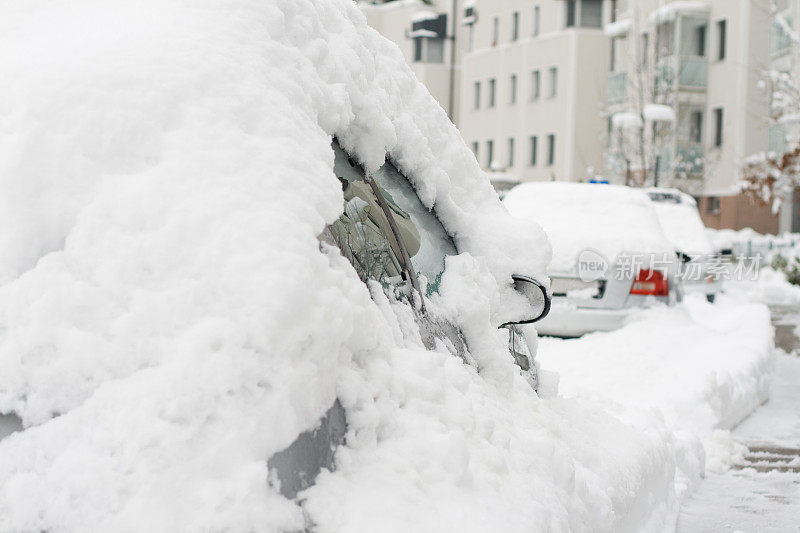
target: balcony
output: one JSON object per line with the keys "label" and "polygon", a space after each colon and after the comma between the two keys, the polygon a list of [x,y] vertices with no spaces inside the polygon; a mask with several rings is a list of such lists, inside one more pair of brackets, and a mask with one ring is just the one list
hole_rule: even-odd
{"label": "balcony", "polygon": [[675,90],[702,90],[707,87],[708,69],[708,62],[705,56],[673,56],[660,59],[655,68],[655,86],[658,94],[666,94]]}
{"label": "balcony", "polygon": [[627,89],[627,72],[613,72],[609,74],[607,81],[607,100],[612,101],[621,100],[626,97]]}
{"label": "balcony", "polygon": [[702,143],[690,143],[680,143],[675,148],[674,170],[677,176],[693,177],[704,174],[704,149]]}
{"label": "balcony", "polygon": [[678,59],[680,65],[678,78],[679,88],[692,88],[703,89],[707,87],[708,67],[707,58],[702,56],[683,56]]}

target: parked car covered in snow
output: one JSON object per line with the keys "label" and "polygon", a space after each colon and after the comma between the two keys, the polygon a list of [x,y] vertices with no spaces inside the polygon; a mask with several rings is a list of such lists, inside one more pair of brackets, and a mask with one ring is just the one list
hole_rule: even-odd
{"label": "parked car covered in snow", "polygon": [[666,236],[672,244],[680,260],[677,281],[679,294],[699,293],[704,295],[709,302],[713,302],[716,296],[721,290],[720,268],[722,268],[720,255],[715,251],[698,211],[696,201],[691,196],[676,189],[650,188],[644,190],[653,203],[661,225]]}
{"label": "parked car covered in snow", "polygon": [[677,300],[676,285],[677,257],[671,244],[664,234],[650,200],[642,191],[616,185],[554,182],[524,183],[512,190],[504,197],[504,204],[514,216],[537,222],[545,229],[553,248],[553,258],[549,268],[553,305],[549,315],[537,325],[537,330],[545,335],[575,336],[594,331],[613,330],[623,325],[631,309],[656,304],[669,304]]}
{"label": "parked car covered in snow", "polygon": [[0,531],[297,531],[313,525],[321,530],[414,531],[447,527],[460,531],[565,530],[582,523],[613,531],[629,520],[665,520],[666,513],[626,490],[607,492],[609,482],[674,491],[674,483],[658,454],[644,454],[635,465],[619,450],[620,441],[658,449],[663,444],[582,402],[540,399],[532,387],[537,376],[518,325],[546,314],[550,245],[539,225],[511,217],[443,111],[413,75],[397,48],[370,29],[352,1],[127,2],[78,0],[64,4],[35,0],[7,6],[0,20],[0,100],[9,111],[0,122],[2,181],[0,242],[0,412],[7,435],[0,443]]}

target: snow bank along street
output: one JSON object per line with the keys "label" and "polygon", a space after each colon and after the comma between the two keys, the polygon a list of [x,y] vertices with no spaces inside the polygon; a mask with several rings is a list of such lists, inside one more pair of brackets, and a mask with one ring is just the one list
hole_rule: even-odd
{"label": "snow bank along street", "polygon": [[700,297],[692,297],[676,307],[642,310],[637,317],[621,329],[612,332],[591,334],[578,339],[567,340],[548,338],[540,339],[539,359],[543,367],[560,373],[560,394],[600,402],[623,419],[648,419],[657,424],[666,424],[673,434],[676,460],[680,474],[676,479],[679,495],[704,472],[725,469],[736,450],[728,431],[767,399],[773,362],[773,341],[768,309],[761,304],[723,295],[717,303],[710,304]]}

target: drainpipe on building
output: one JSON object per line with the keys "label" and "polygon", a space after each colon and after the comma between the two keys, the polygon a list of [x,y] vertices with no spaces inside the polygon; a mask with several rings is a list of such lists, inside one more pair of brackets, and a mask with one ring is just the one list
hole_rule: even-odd
{"label": "drainpipe on building", "polygon": [[448,110],[448,117],[453,123],[454,111],[455,72],[456,39],[457,25],[457,4],[458,0],[452,0],[452,35],[450,36],[451,44],[450,70],[449,83]]}
{"label": "drainpipe on building", "polygon": [[660,159],[660,155],[657,155],[655,159],[654,174],[654,187],[658,188],[659,175]]}
{"label": "drainpipe on building", "polygon": [[631,163],[630,159],[626,158],[625,160],[626,166],[626,180],[625,184],[626,186],[630,186],[631,182]]}

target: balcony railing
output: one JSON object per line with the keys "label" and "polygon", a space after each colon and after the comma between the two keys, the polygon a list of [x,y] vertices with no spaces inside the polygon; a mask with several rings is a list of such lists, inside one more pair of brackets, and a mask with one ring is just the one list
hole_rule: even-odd
{"label": "balcony railing", "polygon": [[700,175],[704,172],[704,149],[702,143],[679,143],[675,148],[674,170],[677,175],[684,175],[688,177]]}
{"label": "balcony railing", "polygon": [[676,89],[703,89],[707,87],[708,67],[707,57],[702,56],[673,56],[660,59],[655,68],[655,85],[657,94],[664,94]]}
{"label": "balcony railing", "polygon": [[787,128],[785,124],[781,123],[769,125],[768,134],[767,150],[779,154],[781,154],[787,151],[787,144],[786,140],[787,134]]}
{"label": "balcony railing", "polygon": [[626,72],[613,72],[609,74],[607,82],[607,100],[611,101],[624,99],[627,92],[627,76]]}
{"label": "balcony railing", "polygon": [[700,56],[683,56],[679,58],[680,64],[679,75],[678,79],[680,87],[695,88],[704,88],[707,86],[708,66],[707,58]]}

